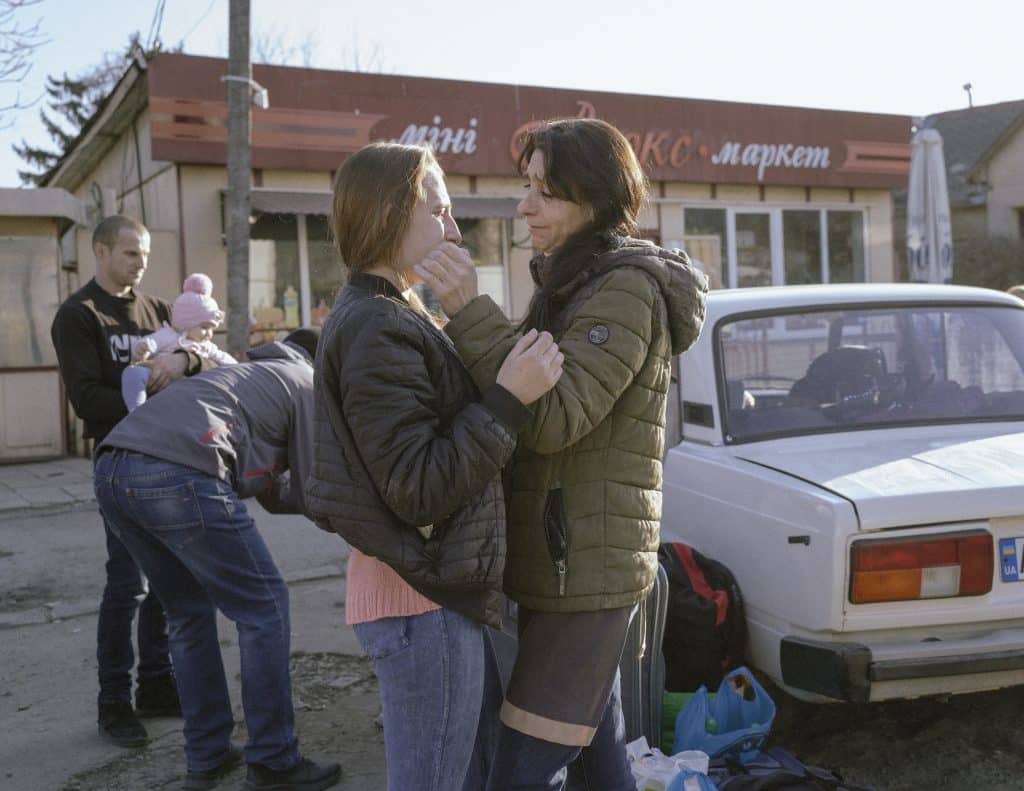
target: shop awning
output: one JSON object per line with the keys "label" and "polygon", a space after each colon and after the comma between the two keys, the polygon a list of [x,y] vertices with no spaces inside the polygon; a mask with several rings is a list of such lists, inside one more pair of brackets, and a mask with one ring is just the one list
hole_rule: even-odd
{"label": "shop awning", "polygon": [[517,198],[462,196],[456,196],[452,198],[453,208],[453,215],[458,219],[494,218],[511,219],[516,217],[516,207],[519,202]]}
{"label": "shop awning", "polygon": [[289,191],[254,188],[251,192],[251,208],[253,213],[280,214],[330,215],[332,200],[332,193],[317,191]]}
{"label": "shop awning", "polygon": [[[251,192],[251,205],[253,213],[274,214],[330,215],[332,194],[328,192],[301,190],[278,190],[255,188]],[[517,198],[474,196],[456,196],[452,198],[454,216],[458,219],[498,218],[505,219],[516,217]]]}

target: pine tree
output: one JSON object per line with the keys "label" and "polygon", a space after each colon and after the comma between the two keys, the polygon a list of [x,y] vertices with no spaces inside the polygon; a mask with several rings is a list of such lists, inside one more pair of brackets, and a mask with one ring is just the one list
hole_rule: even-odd
{"label": "pine tree", "polygon": [[158,41],[150,51],[144,51],[140,41],[140,35],[137,31],[131,36],[129,45],[123,53],[106,53],[100,62],[71,77],[66,73],[57,78],[48,74],[46,82],[47,108],[40,110],[41,122],[55,147],[47,148],[31,145],[25,140],[11,147],[29,167],[17,172],[24,185],[39,186],[64,156],[105,99],[114,88],[137,53],[148,59],[163,49]]}

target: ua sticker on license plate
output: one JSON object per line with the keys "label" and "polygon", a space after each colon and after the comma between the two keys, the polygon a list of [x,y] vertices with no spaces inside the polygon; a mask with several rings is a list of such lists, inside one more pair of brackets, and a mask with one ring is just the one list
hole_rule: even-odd
{"label": "ua sticker on license plate", "polygon": [[1014,538],[1003,538],[999,540],[1001,578],[1003,582],[1009,582],[1024,581],[1024,536]]}

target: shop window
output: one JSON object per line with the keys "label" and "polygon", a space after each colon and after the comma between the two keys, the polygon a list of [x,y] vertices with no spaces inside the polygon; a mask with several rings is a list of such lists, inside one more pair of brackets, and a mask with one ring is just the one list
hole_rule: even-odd
{"label": "shop window", "polygon": [[318,326],[322,325],[335,301],[337,294],[345,280],[345,274],[331,236],[327,216],[310,215],[305,218],[308,242],[310,297],[310,320],[312,324]]}
{"label": "shop window", "polygon": [[722,251],[726,250],[726,213],[724,209],[687,208],[684,213],[684,230],[686,251],[700,268],[707,274],[712,288],[722,288],[725,284]]}
{"label": "shop window", "polygon": [[829,263],[829,282],[836,283],[864,282],[866,278],[865,264],[863,212],[857,211],[838,211],[828,210],[827,216],[828,259]]}
{"label": "shop window", "polygon": [[462,246],[469,252],[477,267],[478,286],[480,294],[489,294],[496,304],[507,312],[509,308],[508,300],[504,250],[505,244],[505,221],[498,218],[457,219],[463,239]]}
{"label": "shop window", "polygon": [[820,211],[793,211],[787,210],[782,213],[783,223],[785,284],[812,284],[821,282],[822,263],[821,224]]}
{"label": "shop window", "polygon": [[250,231],[250,268],[249,299],[251,324],[250,344],[274,340],[280,331],[296,328],[301,325],[300,300],[300,273],[297,220],[296,215],[272,214],[261,214],[252,225]]}
{"label": "shop window", "polygon": [[772,282],[770,214],[766,213],[741,213],[737,212],[735,216],[736,244],[737,286],[741,287],[771,286]]}
{"label": "shop window", "polygon": [[54,237],[7,237],[0,238],[0,277],[3,285],[0,289],[0,312],[4,317],[4,330],[0,335],[0,368],[16,368],[56,366],[56,356],[49,334],[50,325],[58,307],[58,243]]}

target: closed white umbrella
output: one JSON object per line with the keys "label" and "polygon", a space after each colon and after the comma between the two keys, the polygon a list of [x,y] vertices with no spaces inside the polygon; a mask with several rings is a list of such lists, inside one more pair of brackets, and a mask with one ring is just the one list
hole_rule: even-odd
{"label": "closed white umbrella", "polygon": [[918,130],[913,137],[907,209],[907,242],[910,279],[914,282],[952,283],[953,253],[950,212],[942,140],[938,130],[927,128]]}

